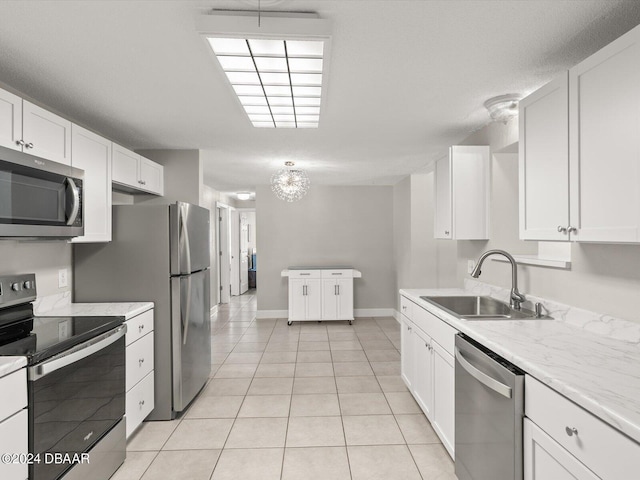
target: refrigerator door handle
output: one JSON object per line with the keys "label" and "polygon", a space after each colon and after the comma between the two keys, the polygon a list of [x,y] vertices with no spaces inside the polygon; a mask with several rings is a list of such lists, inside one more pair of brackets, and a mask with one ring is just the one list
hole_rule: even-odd
{"label": "refrigerator door handle", "polygon": [[187,276],[187,288],[186,301],[185,314],[182,320],[182,326],[183,332],[182,339],[183,345],[186,345],[188,336],[189,320],[190,316],[191,294],[191,276]]}
{"label": "refrigerator door handle", "polygon": [[188,230],[186,225],[185,216],[185,205],[179,205],[180,228],[181,232],[180,239],[180,252],[185,251],[186,267],[186,272],[181,268],[181,273],[191,273],[191,257],[189,237]]}

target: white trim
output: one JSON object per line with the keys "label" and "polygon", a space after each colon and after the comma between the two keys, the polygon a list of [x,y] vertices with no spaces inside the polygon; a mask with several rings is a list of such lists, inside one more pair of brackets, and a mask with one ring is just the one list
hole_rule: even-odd
{"label": "white trim", "polygon": [[354,309],[354,317],[379,317],[394,316],[394,308],[366,308],[364,309]]}
{"label": "white trim", "polygon": [[256,313],[256,319],[265,318],[263,319],[270,318],[288,318],[288,310],[258,310]]}
{"label": "white trim", "polygon": [[217,314],[218,310],[218,303],[210,308],[210,315],[212,316],[216,314]]}
{"label": "white trim", "polygon": [[399,311],[398,310],[394,310],[393,316],[399,324],[400,322],[401,324],[401,315]]}

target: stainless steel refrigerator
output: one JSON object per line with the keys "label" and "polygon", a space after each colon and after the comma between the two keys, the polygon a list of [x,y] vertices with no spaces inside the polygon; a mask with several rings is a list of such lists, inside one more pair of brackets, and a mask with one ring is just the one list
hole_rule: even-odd
{"label": "stainless steel refrigerator", "polygon": [[210,229],[209,210],[195,205],[179,202],[171,205],[125,205],[113,207],[113,236],[111,242],[102,244],[76,244],[73,249],[74,265],[74,302],[107,302],[152,301],[155,305],[154,331],[155,407],[149,418],[153,420],[169,420],[186,408],[207,381],[211,367],[210,320]]}

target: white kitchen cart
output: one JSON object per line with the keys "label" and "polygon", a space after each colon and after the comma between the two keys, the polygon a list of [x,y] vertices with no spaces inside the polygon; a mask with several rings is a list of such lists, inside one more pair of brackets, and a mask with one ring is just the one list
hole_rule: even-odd
{"label": "white kitchen cart", "polygon": [[350,267],[290,267],[281,272],[281,276],[289,278],[288,299],[288,324],[291,325],[293,321],[347,320],[351,325],[354,318],[353,299],[353,278],[361,278],[361,272]]}

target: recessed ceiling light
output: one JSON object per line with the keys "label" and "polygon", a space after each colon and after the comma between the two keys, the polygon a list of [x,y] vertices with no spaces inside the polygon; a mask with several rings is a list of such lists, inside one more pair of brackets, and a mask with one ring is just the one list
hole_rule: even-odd
{"label": "recessed ceiling light", "polygon": [[236,195],[237,199],[240,200],[249,200],[253,197],[253,193],[251,192],[237,192]]}
{"label": "recessed ceiling light", "polygon": [[253,17],[251,12],[215,12],[198,18],[198,29],[209,45],[251,122],[257,128],[318,128],[325,89],[330,37],[330,22],[319,18],[314,14],[296,14],[285,12],[265,12],[259,17]]}

